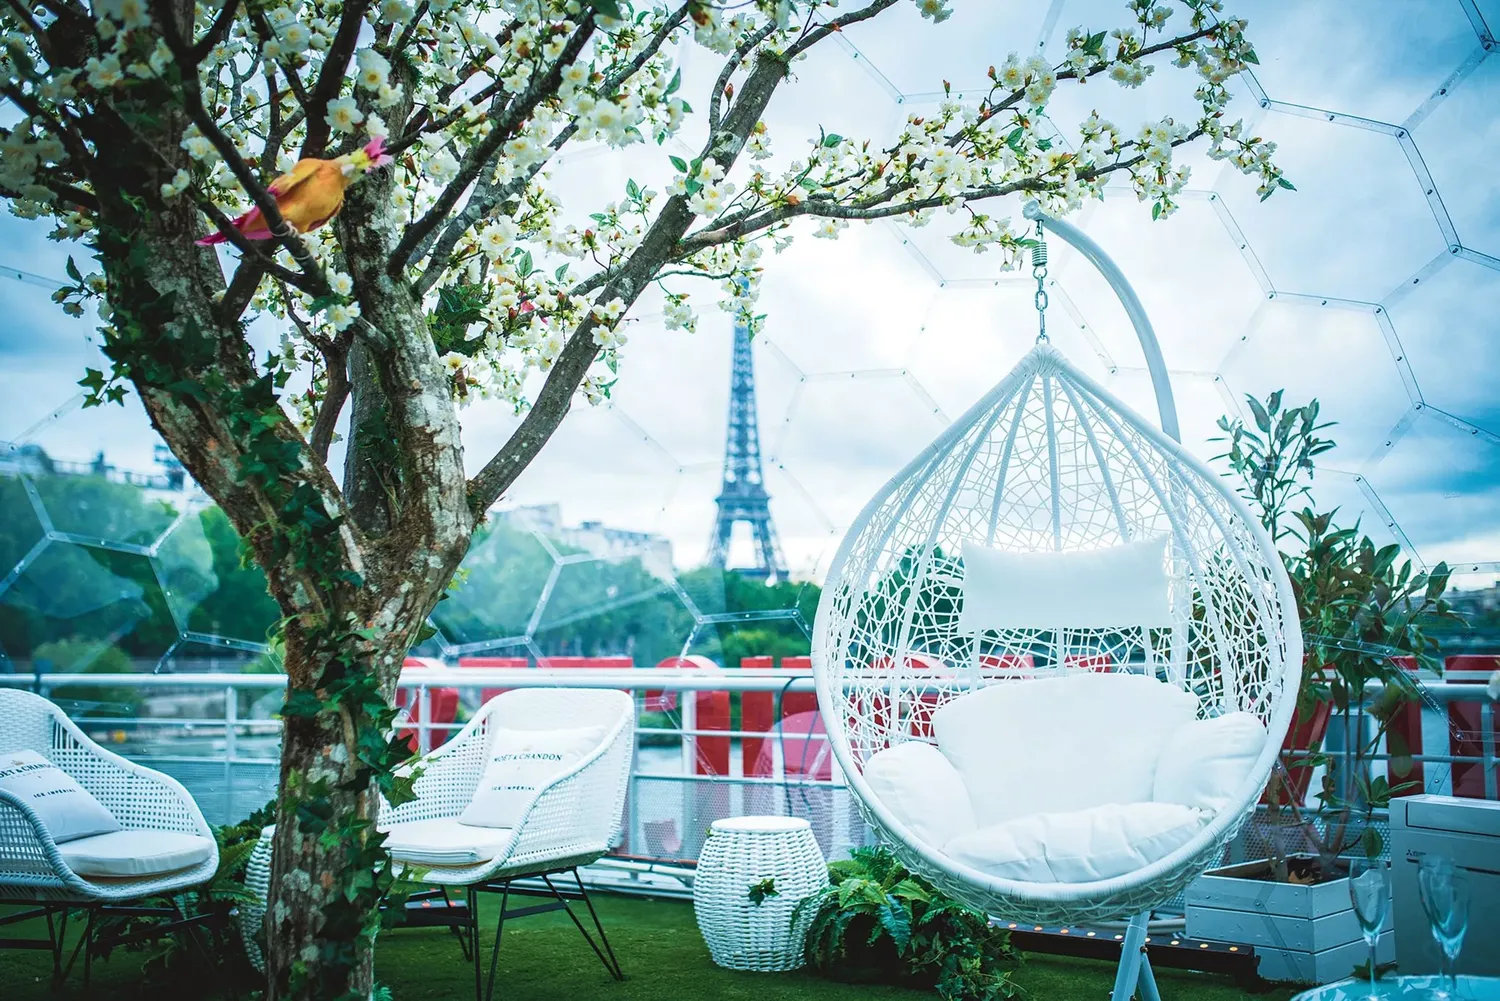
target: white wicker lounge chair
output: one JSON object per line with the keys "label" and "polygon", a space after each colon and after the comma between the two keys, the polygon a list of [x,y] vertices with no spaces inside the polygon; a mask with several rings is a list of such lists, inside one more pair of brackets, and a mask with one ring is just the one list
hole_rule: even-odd
{"label": "white wicker lounge chair", "polygon": [[[465,955],[474,962],[476,996],[492,994],[500,939],[506,920],[544,911],[565,910],[613,977],[623,976],[576,869],[600,859],[617,840],[634,751],[635,702],[625,693],[612,690],[541,688],[507,691],[491,699],[455,737],[419,762],[422,772],[415,784],[416,799],[397,807],[383,806],[379,823],[395,858],[437,891],[421,895],[408,910],[409,922],[455,927]],[[492,740],[498,730],[571,730],[597,726],[602,736],[588,753],[536,791],[514,829],[463,825],[458,820],[474,799],[489,760]],[[502,909],[489,964],[488,988],[484,984],[478,938],[479,893],[500,893]],[[270,878],[270,828],[252,856],[247,884],[265,894]],[[242,927],[252,961],[262,960],[255,934],[263,920],[264,908],[241,908]],[[598,936],[597,942],[567,904],[573,899],[585,903]],[[510,905],[510,896],[552,897],[546,904],[517,908]],[[464,888],[467,906],[447,906],[449,888]],[[556,885],[551,877],[571,873],[576,890]]]}
{"label": "white wicker lounge chair", "polygon": [[[0,754],[34,751],[59,768],[99,801],[123,828],[121,832],[57,843],[31,805],[23,798],[0,789],[0,903],[30,904],[36,906],[0,918],[0,926],[45,916],[49,931],[48,940],[0,939],[0,947],[49,948],[54,956],[54,975],[61,977],[82,948],[87,972],[90,943],[97,918],[112,908],[155,897],[174,895],[206,883],[217,870],[218,854],[212,831],[193,799],[176,779],[132,762],[96,744],[52,702],[23,690],[0,689]],[[87,911],[85,932],[65,967],[63,945],[68,911]],[[179,920],[185,917],[174,908],[156,908],[162,917]],[[112,862],[135,875],[112,874]],[[92,871],[81,876],[74,867]]]}
{"label": "white wicker lounge chair", "polygon": [[[819,606],[811,649],[819,699],[831,746],[868,822],[908,868],[974,908],[1010,921],[1057,926],[1131,918],[1114,996],[1157,997],[1149,966],[1140,958],[1148,915],[1217,861],[1254,808],[1288,728],[1300,679],[1302,646],[1294,596],[1275,545],[1241,498],[1177,442],[1175,406],[1154,336],[1133,293],[1103,252],[1069,225],[1048,222],[1102,269],[1137,326],[1155,384],[1165,432],[1158,430],[1068,363],[1044,338],[1013,371],[888,483],[856,518],[831,566]],[[1221,761],[1206,792],[1160,781],[1180,773],[1205,783],[1191,741],[1217,755],[1230,731],[1240,735],[1239,760]],[[1045,252],[1033,259],[1041,288]]]}

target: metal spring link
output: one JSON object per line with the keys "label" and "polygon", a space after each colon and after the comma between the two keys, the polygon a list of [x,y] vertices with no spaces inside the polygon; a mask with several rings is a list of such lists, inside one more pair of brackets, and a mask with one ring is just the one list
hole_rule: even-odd
{"label": "metal spring link", "polygon": [[1048,340],[1045,322],[1045,314],[1049,301],[1045,286],[1048,270],[1048,255],[1047,246],[1044,240],[1040,220],[1037,225],[1036,241],[1031,248],[1032,273],[1037,283],[1034,301],[1039,317],[1039,325],[1038,342]]}

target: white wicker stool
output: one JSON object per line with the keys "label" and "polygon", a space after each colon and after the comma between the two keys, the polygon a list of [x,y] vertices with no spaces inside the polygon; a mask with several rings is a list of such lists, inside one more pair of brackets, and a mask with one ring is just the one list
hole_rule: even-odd
{"label": "white wicker stool", "polygon": [[828,886],[827,866],[806,819],[771,816],[750,816],[715,821],[700,854],[694,882],[694,907],[698,925],[714,960],[720,966],[736,970],[769,971],[793,970],[804,965],[804,939],[813,915],[812,908],[804,908],[793,927],[793,915],[799,903]]}

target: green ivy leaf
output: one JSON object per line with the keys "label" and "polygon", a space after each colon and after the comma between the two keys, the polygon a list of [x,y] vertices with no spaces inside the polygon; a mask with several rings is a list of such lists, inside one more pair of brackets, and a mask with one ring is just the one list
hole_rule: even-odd
{"label": "green ivy leaf", "polygon": [[281,710],[282,718],[314,718],[323,710],[323,702],[314,692],[304,689],[297,689],[289,692]]}
{"label": "green ivy leaf", "polygon": [[752,904],[759,906],[768,898],[781,896],[775,885],[775,877],[764,879],[750,885],[747,896]]}

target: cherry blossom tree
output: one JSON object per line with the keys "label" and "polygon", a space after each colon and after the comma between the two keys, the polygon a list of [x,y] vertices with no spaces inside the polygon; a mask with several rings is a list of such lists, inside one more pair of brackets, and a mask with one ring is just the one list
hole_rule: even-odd
{"label": "cherry blossom tree", "polygon": [[[627,352],[624,319],[648,291],[670,327],[692,331],[691,283],[755,328],[758,284],[775,251],[796,237],[835,237],[853,222],[959,213],[957,242],[1013,263],[1027,239],[986,208],[993,199],[1025,193],[1055,214],[1073,211],[1123,176],[1154,217],[1171,214],[1189,175],[1173,152],[1195,140],[1257,182],[1263,196],[1285,186],[1272,147],[1226,117],[1228,79],[1256,60],[1244,27],[1214,0],[1129,0],[1115,30],[1070,30],[1060,64],[997,51],[985,94],[909,118],[893,140],[832,134],[775,136],[800,156],[779,163],[765,122],[768,107],[809,51],[909,0],[670,0],[4,0],[0,190],[16,215],[55,223],[54,237],[86,247],[56,301],[74,316],[96,306],[109,370],[84,375],[93,404],[138,394],[159,434],[244,538],[283,614],[278,641],[288,678],[269,932],[273,999],[368,996],[373,942],[394,871],[373,827],[378,804],[412,795],[406,745],[391,738],[392,702],[400,668],[487,511],[543,448],[575,401],[606,399]],[[1062,88],[1134,87],[1175,67],[1195,116],[1119,126],[1095,114],[1053,127],[1048,104]],[[561,153],[576,147],[653,153],[661,191],[633,179],[608,204],[564,204],[551,172]],[[500,398],[524,415],[517,430],[471,477],[465,473],[459,413],[474,398]],[[685,94],[680,56],[694,47],[712,52],[722,66],[703,93]],[[950,0],[915,0],[933,23],[951,16]],[[327,461],[342,417],[348,420],[342,465]],[[262,355],[251,345],[268,328],[280,339]]]}

